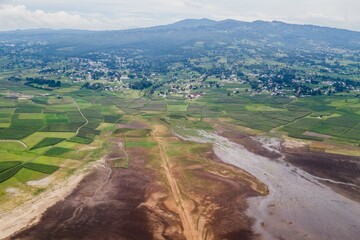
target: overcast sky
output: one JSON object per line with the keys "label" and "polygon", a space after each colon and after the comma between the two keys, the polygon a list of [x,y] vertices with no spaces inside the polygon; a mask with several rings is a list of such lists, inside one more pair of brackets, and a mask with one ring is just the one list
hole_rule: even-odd
{"label": "overcast sky", "polygon": [[122,29],[138,27],[144,27],[170,23],[187,18],[208,18],[216,20],[229,19],[234,19],[247,21],[262,20],[278,20],[293,23],[302,23],[350,29],[360,31],[360,0],[60,0],[0,0],[0,30],[5,30],[35,28],[68,28],[102,30],[109,29]]}

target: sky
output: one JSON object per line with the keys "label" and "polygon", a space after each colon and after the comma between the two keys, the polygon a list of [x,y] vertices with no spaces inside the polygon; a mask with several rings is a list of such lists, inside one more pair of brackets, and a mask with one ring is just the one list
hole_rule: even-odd
{"label": "sky", "polygon": [[100,30],[113,30],[169,24],[186,18],[209,18],[215,20],[233,19],[245,21],[263,20],[268,21],[276,20],[291,23],[320,25],[360,31],[360,0],[74,0],[0,0],[0,31],[6,30],[40,28],[50,28],[59,29],[66,28]]}

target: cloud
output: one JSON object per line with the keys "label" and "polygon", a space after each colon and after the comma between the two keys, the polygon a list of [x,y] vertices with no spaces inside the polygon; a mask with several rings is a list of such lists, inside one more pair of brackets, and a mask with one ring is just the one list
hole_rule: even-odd
{"label": "cloud", "polygon": [[319,12],[309,12],[309,13],[299,16],[294,16],[290,18],[284,19],[284,21],[301,24],[301,23],[314,24],[320,25],[323,26],[330,26],[339,28],[355,30],[356,31],[360,31],[360,16],[355,15],[353,16],[346,16],[348,15],[340,16],[329,16],[323,13]]}
{"label": "cloud", "polygon": [[91,19],[82,17],[76,14],[70,14],[64,11],[52,12],[45,12],[41,10],[37,10],[31,11],[27,9],[25,5],[0,5],[0,29],[3,30],[17,29],[36,28],[78,28],[97,29],[101,29],[106,26],[104,26],[104,22],[96,19]]}

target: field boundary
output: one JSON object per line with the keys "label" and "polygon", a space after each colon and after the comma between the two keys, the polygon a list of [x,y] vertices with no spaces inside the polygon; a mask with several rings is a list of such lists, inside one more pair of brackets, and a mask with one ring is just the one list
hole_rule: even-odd
{"label": "field boundary", "polygon": [[0,142],[13,142],[18,143],[25,147],[25,148],[29,148],[28,147],[23,141],[18,140],[14,140],[0,139]]}

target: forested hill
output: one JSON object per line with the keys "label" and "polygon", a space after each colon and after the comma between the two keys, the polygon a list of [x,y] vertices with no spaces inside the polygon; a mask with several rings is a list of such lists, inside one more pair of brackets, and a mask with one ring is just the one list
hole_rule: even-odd
{"label": "forested hill", "polygon": [[32,30],[23,30],[4,32],[0,32],[0,42],[8,41],[27,42],[43,42],[46,46],[45,51],[55,54],[76,54],[97,51],[123,49],[139,49],[144,51],[149,54],[163,54],[175,53],[181,51],[186,47],[198,46],[205,46],[222,43],[222,44],[238,42],[243,44],[264,46],[268,48],[273,48],[289,50],[321,51],[331,49],[356,50],[360,50],[360,32],[324,27],[309,25],[301,25],[289,24],[277,21],[269,22],[262,21],[246,22],[233,20],[215,21],[207,19],[188,19],[173,24],[153,27],[127,30],[107,31],[63,30],[40,29]]}

